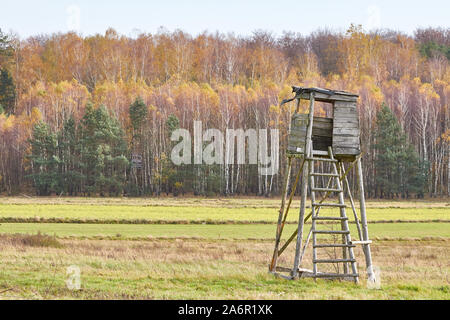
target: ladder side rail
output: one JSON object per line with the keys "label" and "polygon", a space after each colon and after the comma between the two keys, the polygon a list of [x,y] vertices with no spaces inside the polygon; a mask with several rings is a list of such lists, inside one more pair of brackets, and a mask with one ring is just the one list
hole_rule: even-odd
{"label": "ladder side rail", "polygon": [[[314,189],[315,185],[314,176],[313,177],[314,171],[314,160],[310,160],[309,173],[309,180],[311,192],[311,202],[312,214],[312,218],[315,218],[318,214],[320,212],[316,212],[316,207],[315,204],[316,202]],[[317,236],[314,232],[316,228],[316,220],[312,219],[312,223],[311,228],[313,244],[313,271],[314,279],[316,279],[317,271],[317,263],[315,262],[317,259],[317,250],[315,246],[316,246],[317,242]],[[308,244],[305,244],[305,251],[306,249],[306,245]],[[320,207],[317,208],[318,209],[320,210]]]}
{"label": "ladder side rail", "polygon": [[[345,203],[344,188],[344,183],[336,179],[337,181],[336,183],[338,188],[342,190],[340,194],[339,195],[339,203],[341,203]],[[342,253],[343,259],[348,259],[348,255],[347,248],[342,248]],[[345,222],[349,223],[348,222],[348,220],[342,220],[341,223],[341,230],[347,230],[348,229],[348,223],[347,225],[347,229],[346,228]],[[340,162],[337,167],[336,170],[340,176],[344,175],[343,174],[341,167],[342,163]],[[340,216],[343,217],[347,217],[345,208],[340,208]],[[348,240],[346,236],[347,235],[342,234],[342,243],[348,244]],[[344,273],[347,274],[348,272],[348,265],[349,264],[345,263],[343,265]],[[340,195],[342,195],[342,202],[341,202],[341,198]]]}
{"label": "ladder side rail", "polygon": [[[308,169],[309,161],[305,161],[302,174],[301,189],[301,200],[299,218],[298,224],[297,241],[297,245],[295,251],[294,266],[292,272],[292,277],[294,278],[298,277],[298,273],[299,261],[302,245],[303,230],[305,213],[306,205],[307,189]],[[314,92],[310,93],[309,117],[305,147],[305,159],[310,158],[311,156],[312,135],[314,112],[314,103],[315,97]]]}

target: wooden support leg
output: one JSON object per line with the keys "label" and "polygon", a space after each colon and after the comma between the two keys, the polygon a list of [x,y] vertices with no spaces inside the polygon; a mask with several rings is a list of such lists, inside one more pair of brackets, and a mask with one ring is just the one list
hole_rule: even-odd
{"label": "wooden support leg", "polygon": [[306,206],[308,185],[308,181],[309,165],[311,165],[308,158],[312,156],[311,150],[313,149],[312,144],[312,133],[313,127],[314,109],[314,105],[315,99],[314,92],[310,92],[310,100],[308,120],[308,124],[306,138],[305,149],[305,158],[304,165],[302,169],[301,194],[301,200],[299,217],[298,228],[297,240],[297,244],[295,252],[294,265],[292,272],[292,277],[297,279],[298,275],[298,270],[300,261],[300,257],[302,246],[302,240]]}
{"label": "wooden support leg", "polygon": [[[349,198],[352,209],[353,214],[354,216],[355,222],[357,229],[360,242],[361,241],[363,241],[362,234],[361,230],[360,223],[355,206],[353,198],[347,177],[346,175],[344,180],[343,178],[343,182],[346,188]],[[345,168],[343,163],[341,164],[342,172],[345,172]]]}
{"label": "wooden support leg", "polygon": [[[365,202],[364,188],[363,179],[363,174],[362,170],[361,159],[357,159],[357,171],[359,188],[360,198],[360,203],[361,225],[363,241],[368,241],[369,239],[368,227],[367,220]],[[363,244],[363,249],[365,256],[366,265],[368,277],[368,280],[374,282],[376,281],[372,263],[370,244]]]}
{"label": "wooden support leg", "polygon": [[276,235],[275,246],[272,260],[270,266],[269,271],[274,272],[276,271],[276,266],[278,257],[278,253],[281,236],[282,228],[282,222],[285,205],[286,198],[288,193],[290,176],[291,172],[292,164],[292,159],[290,156],[288,159],[286,178],[284,186],[284,190],[283,194],[281,207],[279,212],[279,216],[278,218]]}

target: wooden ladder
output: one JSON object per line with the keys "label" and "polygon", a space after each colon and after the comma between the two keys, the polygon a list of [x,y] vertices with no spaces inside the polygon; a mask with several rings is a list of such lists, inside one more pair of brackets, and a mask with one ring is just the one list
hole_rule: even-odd
{"label": "wooden ladder", "polygon": [[[344,199],[343,185],[341,179],[338,169],[339,160],[335,159],[331,147],[328,147],[328,156],[316,157],[316,153],[311,149],[310,156],[304,159],[309,162],[309,169],[308,176],[311,196],[312,220],[312,227],[311,227],[313,251],[313,278],[334,278],[351,279],[358,283],[358,275],[356,262],[353,249],[356,245],[352,243]],[[317,259],[317,251],[325,248],[342,248],[342,259]],[[343,263],[343,273],[323,273],[318,271],[318,264],[337,264]],[[341,226],[341,230],[317,230],[317,221],[328,222],[334,222],[339,221]],[[316,192],[326,192],[325,199],[329,194],[334,193],[338,195],[338,203],[326,203],[322,201],[316,201]],[[317,235],[331,235],[329,236],[341,235],[342,243],[317,243]],[[333,207],[339,209],[340,216],[319,216],[320,207]],[[326,162],[331,164],[331,172],[315,173],[314,168],[315,162]],[[324,177],[329,178],[328,185],[320,188],[315,186],[315,177]],[[348,267],[349,262],[351,265],[351,273]]]}

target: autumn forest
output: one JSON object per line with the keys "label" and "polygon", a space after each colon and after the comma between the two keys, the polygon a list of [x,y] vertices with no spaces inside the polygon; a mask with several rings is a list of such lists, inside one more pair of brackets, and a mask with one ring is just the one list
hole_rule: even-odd
{"label": "autumn forest", "polygon": [[[286,148],[289,122],[296,106],[289,104],[279,106],[281,100],[292,97],[291,86],[319,87],[349,91],[359,94],[358,104],[360,120],[363,167],[367,196],[373,198],[441,197],[450,195],[450,64],[450,28],[418,28],[412,36],[393,30],[364,31],[361,26],[351,25],[345,33],[324,29],[306,35],[288,31],[278,36],[260,29],[247,37],[207,32],[194,36],[179,30],[170,32],[162,28],[155,34],[144,33],[132,37],[119,34],[113,29],[91,36],[68,33],[35,36],[27,39],[0,31],[0,194],[148,196],[165,194],[226,195],[280,195],[287,163],[283,153]],[[204,128],[280,129],[280,169],[278,174],[270,176],[258,175],[259,165],[174,165],[169,158],[174,143],[170,138],[172,131],[180,127],[193,131],[194,120],[201,120]],[[320,105],[319,114],[330,115],[326,105]],[[139,166],[133,166],[133,159],[139,159]]]}

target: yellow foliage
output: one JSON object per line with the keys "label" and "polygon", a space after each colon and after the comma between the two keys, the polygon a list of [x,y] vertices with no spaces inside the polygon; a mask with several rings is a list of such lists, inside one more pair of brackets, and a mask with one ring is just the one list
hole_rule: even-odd
{"label": "yellow foliage", "polygon": [[425,96],[430,99],[438,99],[440,98],[438,94],[436,92],[433,87],[430,83],[426,83],[422,84],[419,90],[419,92]]}
{"label": "yellow foliage", "polygon": [[3,131],[7,131],[11,129],[15,124],[15,121],[16,119],[14,115],[10,115],[10,116],[6,118],[6,120],[3,124]]}
{"label": "yellow foliage", "polygon": [[278,95],[279,102],[280,102],[285,99],[291,98],[293,95],[292,91],[292,87],[288,85],[284,85],[282,89]]}
{"label": "yellow foliage", "polygon": [[275,105],[270,105],[269,110],[269,112],[277,114],[280,114],[281,112],[281,108],[279,106]]}
{"label": "yellow foliage", "polygon": [[181,182],[175,182],[174,187],[177,189],[181,189],[183,187],[183,183]]}

